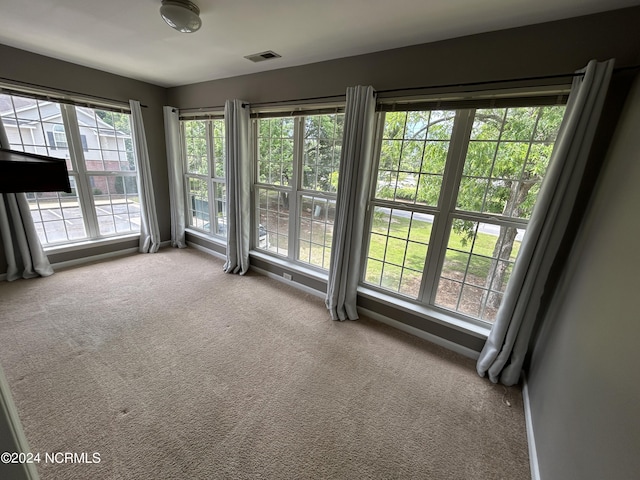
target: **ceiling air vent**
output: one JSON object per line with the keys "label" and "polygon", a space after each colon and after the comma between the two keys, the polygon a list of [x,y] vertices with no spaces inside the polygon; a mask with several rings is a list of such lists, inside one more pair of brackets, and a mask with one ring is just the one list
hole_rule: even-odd
{"label": "ceiling air vent", "polygon": [[282,56],[272,51],[266,51],[259,53],[250,55],[243,57],[253,62],[260,62],[277,58],[281,57]]}

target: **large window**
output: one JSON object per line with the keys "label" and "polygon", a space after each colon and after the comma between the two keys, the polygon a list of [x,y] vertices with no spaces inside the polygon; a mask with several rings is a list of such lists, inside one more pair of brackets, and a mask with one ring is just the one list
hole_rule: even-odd
{"label": "large window", "polygon": [[215,235],[226,237],[226,203],[224,124],[224,119],[216,119],[198,120],[194,119],[181,121],[184,144],[184,154],[185,188],[188,214],[187,218],[188,226]]}
{"label": "large window", "polygon": [[254,121],[256,145],[256,180],[254,192],[254,202],[257,222],[254,240],[255,247],[274,254],[324,270],[329,268],[335,213],[335,207],[344,115],[339,113],[289,117],[261,118]]}
{"label": "large window", "polygon": [[397,111],[379,114],[377,153],[378,168],[371,203],[363,283],[368,286],[460,315],[490,322],[495,318],[546,170],[564,111],[564,106],[533,106],[526,107],[450,110]]}
{"label": "large window", "polygon": [[140,207],[137,185],[137,173],[131,134],[130,115],[105,110],[74,106],[4,94],[0,94],[0,113],[9,141],[11,149],[35,153],[65,159],[69,173],[72,192],[48,192],[26,193],[37,232],[43,245],[51,245],[135,233],[140,231]]}

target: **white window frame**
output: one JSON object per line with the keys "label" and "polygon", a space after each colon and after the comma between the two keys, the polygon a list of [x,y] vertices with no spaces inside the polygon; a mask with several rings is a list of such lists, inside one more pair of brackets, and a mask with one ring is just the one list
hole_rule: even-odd
{"label": "white window frame", "polygon": [[[253,215],[252,248],[275,258],[286,260],[289,264],[300,269],[318,273],[322,276],[327,274],[330,258],[325,258],[326,268],[299,258],[300,248],[300,227],[302,211],[303,197],[319,198],[335,204],[337,197],[337,192],[329,192],[304,188],[302,171],[304,161],[305,121],[307,117],[318,115],[344,115],[342,105],[337,105],[327,108],[304,111],[291,115],[290,110],[279,115],[262,116],[258,113],[252,120],[253,159],[252,208]],[[265,183],[259,181],[259,121],[267,118],[292,118],[294,126],[293,143],[292,177],[288,186]],[[288,214],[288,245],[287,256],[277,253],[269,249],[272,241],[268,233],[260,223],[258,197],[260,190],[278,194],[287,193],[289,205]],[[325,249],[331,249],[330,245],[325,245]],[[341,136],[338,141],[343,141]]]}
{"label": "white window frame", "polygon": [[[385,112],[377,112],[374,158],[370,187],[370,195],[363,244],[360,288],[364,291],[378,292],[382,296],[403,305],[413,304],[419,309],[426,309],[434,311],[437,317],[454,318],[470,324],[485,327],[489,321],[436,305],[436,296],[454,218],[505,226],[526,230],[528,219],[509,218],[493,214],[465,211],[457,208],[456,204],[476,109],[480,108],[456,108],[454,103],[451,107],[434,106],[430,108],[415,108],[420,111],[433,110],[455,110],[455,120],[447,157],[440,195],[437,206],[428,206],[423,204],[376,198],[376,189],[385,121]],[[372,224],[376,207],[397,209],[415,213],[433,215],[434,219],[419,292],[416,299],[366,281],[368,255],[370,246]],[[540,106],[533,99],[528,106]]]}
{"label": "white window frame", "polygon": [[53,137],[54,141],[54,147],[57,149],[68,149],[68,143],[64,126],[59,124],[54,124],[52,130]]}
{"label": "white window frame", "polygon": [[[195,117],[185,117],[180,119],[180,127],[182,143],[182,154],[186,217],[188,228],[220,240],[226,239],[226,222],[227,216],[226,195],[217,196],[219,186],[226,188],[226,170],[224,177],[217,176],[215,169],[216,156],[215,151],[215,142],[219,139],[214,134],[214,122],[221,122],[224,129],[225,127],[223,113],[213,113],[205,118]],[[208,171],[207,175],[189,172],[187,150],[185,121],[200,121],[205,123],[207,165]],[[206,229],[192,223],[190,191],[190,179],[197,179],[207,184],[207,195],[208,209],[207,214],[209,218],[209,222],[203,221],[203,225],[209,224],[210,228]],[[224,167],[224,152],[221,160]],[[226,147],[223,142],[223,153]],[[224,133],[221,140],[225,141]]]}
{"label": "white window frame", "polygon": [[[84,230],[84,236],[76,238],[69,238],[69,231],[64,223],[66,240],[49,241],[46,228],[44,232],[45,241],[42,242],[44,250],[55,249],[76,244],[85,244],[94,242],[135,236],[139,236],[139,230],[101,234],[93,194],[93,188],[90,181],[90,176],[111,176],[134,177],[139,185],[138,170],[120,171],[111,172],[107,171],[88,171],[86,167],[84,152],[77,115],[76,106],[66,102],[58,102],[53,99],[37,100],[58,105],[61,116],[62,124],[55,124],[51,131],[55,145],[48,145],[45,139],[44,146],[25,144],[21,134],[21,144],[25,151],[46,149],[48,155],[52,149],[67,150],[66,158],[70,165],[69,171],[70,183],[75,193],[77,198]],[[39,117],[38,122],[46,138],[46,127],[51,123]],[[66,143],[63,148],[55,134],[64,134]],[[106,105],[89,106],[92,110],[110,110]],[[40,201],[35,193],[35,204],[41,216]],[[23,97],[18,93],[9,93],[8,95],[14,97],[31,98],[27,95]],[[50,197],[60,202],[61,196],[58,192],[55,197]],[[127,112],[123,112],[121,107],[117,107],[118,113],[131,115]],[[60,220],[67,221],[63,214]],[[43,229],[46,222],[42,221]],[[64,209],[60,204],[60,209]]]}

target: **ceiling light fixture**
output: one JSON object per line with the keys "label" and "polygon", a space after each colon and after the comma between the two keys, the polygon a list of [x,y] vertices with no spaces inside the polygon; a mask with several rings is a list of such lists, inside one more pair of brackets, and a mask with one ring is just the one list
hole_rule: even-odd
{"label": "ceiling light fixture", "polygon": [[183,33],[191,33],[196,31],[201,27],[202,23],[199,16],[200,12],[199,7],[190,1],[186,0],[162,0],[162,4],[160,8],[160,14],[166,23],[173,28]]}

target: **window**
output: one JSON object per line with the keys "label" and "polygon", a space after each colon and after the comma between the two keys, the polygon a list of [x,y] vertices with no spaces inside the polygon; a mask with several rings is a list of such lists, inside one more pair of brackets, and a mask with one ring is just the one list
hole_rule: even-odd
{"label": "window", "polygon": [[11,95],[0,94],[0,113],[12,149],[46,155],[65,159],[70,178],[71,192],[40,192],[27,194],[36,230],[43,245],[51,245],[136,233],[140,231],[140,205],[138,196],[136,163],[132,141],[129,114],[69,105]]}
{"label": "window", "polygon": [[226,204],[224,119],[194,120],[181,121],[184,144],[184,155],[185,187],[187,207],[187,218],[188,226],[214,235],[226,237]]}
{"label": "window", "polygon": [[494,321],[544,176],[564,112],[564,106],[520,107],[455,110],[429,110],[380,113],[377,146],[377,174],[371,201],[365,265],[362,280],[365,285],[460,315],[488,322]]}
{"label": "window", "polygon": [[256,248],[323,270],[328,270],[331,253],[331,245],[335,215],[335,208],[344,115],[340,113],[331,113],[291,117],[259,118],[254,121],[256,148],[256,178],[254,194],[255,217],[258,223],[255,233],[254,243]]}
{"label": "window", "polygon": [[67,149],[68,147],[65,130],[63,125],[59,124],[55,124],[53,127],[53,141],[52,145],[56,148],[63,149]]}

